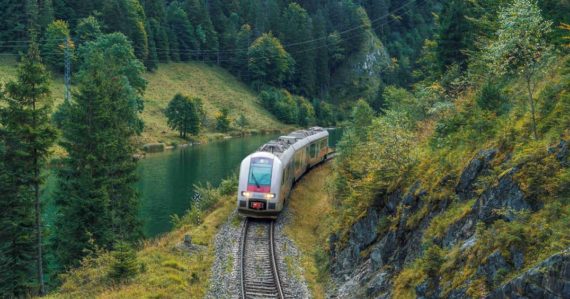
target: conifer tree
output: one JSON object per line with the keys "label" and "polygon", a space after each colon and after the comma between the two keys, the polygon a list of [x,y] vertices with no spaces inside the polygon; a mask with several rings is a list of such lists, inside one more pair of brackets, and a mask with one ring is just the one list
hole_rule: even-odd
{"label": "conifer tree", "polygon": [[102,11],[104,22],[111,31],[118,31],[124,34],[132,41],[136,56],[143,61],[147,59],[149,53],[148,44],[148,37],[145,28],[146,19],[143,7],[138,0],[105,0],[103,4]]}
{"label": "conifer tree", "polygon": [[115,245],[115,249],[112,254],[113,258],[113,262],[109,273],[109,277],[114,281],[120,283],[128,280],[137,275],[139,269],[139,265],[137,261],[136,253],[133,249],[128,243],[123,242],[119,242]]}
{"label": "conifer tree", "polygon": [[314,43],[308,44],[305,42],[313,39],[313,26],[311,18],[305,10],[297,3],[291,3],[283,13],[283,17],[282,28],[280,38],[287,46],[286,50],[290,53],[296,64],[295,72],[292,84],[293,90],[303,95],[314,95],[316,86],[315,47]]}
{"label": "conifer tree", "polygon": [[232,64],[233,68],[240,78],[246,78],[247,67],[248,61],[248,54],[246,49],[250,46],[253,40],[253,37],[250,25],[245,24],[241,28],[237,34],[236,39],[236,52],[233,59]]}
{"label": "conifer tree", "polygon": [[153,71],[157,69],[158,65],[158,53],[156,47],[155,33],[151,27],[149,22],[148,21],[145,25],[146,30],[148,34],[148,43],[149,53],[148,57],[144,62],[145,65],[149,71]]}
{"label": "conifer tree", "polygon": [[38,44],[32,39],[27,55],[20,64],[17,81],[8,83],[0,98],[6,104],[0,105],[0,140],[4,147],[0,158],[3,162],[0,178],[0,189],[2,196],[0,200],[0,267],[4,270],[0,272],[0,293],[13,297],[45,293],[43,265],[40,186],[43,181],[40,173],[45,166],[49,149],[55,141],[56,133],[49,120],[51,105],[49,98],[48,74],[41,62]]}
{"label": "conifer tree", "polygon": [[[148,23],[147,30],[149,37],[149,47],[151,47],[152,40],[154,40],[154,45],[156,49],[156,54],[160,62],[168,62],[170,54],[170,47],[168,38],[167,27],[168,27],[167,22],[166,8],[164,0],[146,0],[142,2]],[[153,55],[152,49],[148,49],[152,52],[149,54]],[[151,33],[153,38],[150,37]]]}
{"label": "conifer tree", "polygon": [[179,3],[175,1],[170,4],[167,10],[167,16],[169,31],[170,48],[172,60],[177,61],[179,60],[186,61],[190,60],[193,53],[195,53],[199,46],[197,42],[198,41],[195,34],[194,29],[188,18],[188,16]]}
{"label": "conifer tree", "polygon": [[45,28],[55,20],[55,16],[53,4],[52,0],[42,0],[39,4],[38,25],[43,29]]}
{"label": "conifer tree", "polygon": [[68,107],[64,120],[62,145],[68,153],[58,174],[59,185],[56,197],[57,214],[54,245],[59,263],[64,267],[77,265],[87,250],[94,250],[94,246],[110,249],[116,241],[134,242],[141,236],[138,216],[138,196],[132,184],[136,181],[136,163],[132,157],[135,151],[131,138],[142,131],[142,122],[139,115],[143,108],[142,97],[146,84],[142,76],[144,67],[137,59],[128,39],[120,32],[102,36],[82,48],[81,58],[83,63],[77,77],[79,90]]}
{"label": "conifer tree", "polygon": [[73,54],[75,46],[70,36],[70,31],[67,22],[60,20],[56,20],[48,26],[42,47],[42,54],[46,64],[55,71],[62,73],[64,69],[65,61],[65,52],[68,47]]}
{"label": "conifer tree", "polygon": [[101,27],[98,21],[92,16],[88,16],[90,17],[84,18],[79,20],[76,30],[78,42],[79,46],[87,42],[94,41],[102,34]]}

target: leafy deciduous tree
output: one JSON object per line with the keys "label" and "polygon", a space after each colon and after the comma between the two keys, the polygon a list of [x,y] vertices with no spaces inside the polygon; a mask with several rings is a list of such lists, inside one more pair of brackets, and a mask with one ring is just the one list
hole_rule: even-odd
{"label": "leafy deciduous tree", "polygon": [[514,0],[511,4],[503,8],[499,14],[499,27],[495,35],[495,39],[486,47],[486,53],[491,69],[500,75],[511,73],[513,74],[522,75],[526,83],[529,104],[531,111],[531,123],[533,136],[536,140],[538,136],[536,124],[534,92],[536,86],[535,77],[546,57],[548,50],[548,45],[546,41],[546,36],[551,30],[552,22],[546,20],[542,17],[540,9],[536,1],[532,0]]}

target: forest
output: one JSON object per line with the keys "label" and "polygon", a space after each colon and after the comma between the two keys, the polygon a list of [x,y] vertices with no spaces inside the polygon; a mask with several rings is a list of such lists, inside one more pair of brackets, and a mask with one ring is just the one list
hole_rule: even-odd
{"label": "forest", "polygon": [[[197,62],[222,67],[255,90],[260,105],[281,122],[299,127],[344,125],[347,129],[338,149],[341,154],[334,164],[331,187],[335,202],[325,235],[337,235],[338,249],[347,246],[351,228],[379,202],[384,206],[394,193],[421,185],[426,191],[425,204],[410,212],[404,206],[382,217],[377,225],[378,240],[396,232],[422,230],[421,252],[415,253],[390,274],[394,296],[414,297],[422,284],[428,295],[446,297],[461,286],[470,297],[483,297],[517,272],[513,268],[488,282],[474,268],[493,252],[517,247],[526,253],[525,267],[568,246],[570,177],[567,162],[559,162],[544,150],[569,137],[570,4],[563,0],[301,0],[25,0],[0,0],[0,55],[18,56],[18,78],[0,85],[0,270],[0,293],[4,298],[44,295],[70,283],[69,273],[94,264],[97,257],[112,251],[111,271],[100,281],[105,287],[135,281],[138,273],[145,272],[136,261],[136,250],[141,248],[141,220],[137,217],[138,195],[134,189],[137,147],[133,140],[145,127],[140,115],[144,109],[145,73],[152,73],[171,62]],[[507,173],[511,175],[531,201],[532,211],[507,214],[477,226],[478,244],[465,254],[440,243],[446,227],[468,216],[476,200]],[[177,93],[165,111],[169,127],[179,132],[180,138],[200,134],[205,113],[201,100]],[[489,147],[497,148],[499,158],[469,197],[461,199],[450,182],[458,180],[466,160]],[[54,226],[47,229],[42,223],[41,189],[47,168],[57,168],[56,214]],[[50,75],[70,78],[73,89],[63,103],[55,107],[48,87]],[[333,248],[319,248],[320,272],[334,273]],[[229,131],[228,109],[221,109],[214,126],[220,133]],[[56,144],[66,153],[54,160],[50,153]],[[196,223],[216,205],[209,203],[199,213]],[[241,114],[234,126],[247,127],[247,120]],[[524,225],[530,222],[544,224],[549,230]],[[435,209],[445,202],[442,214],[435,215]],[[464,273],[460,278],[448,275],[454,271]],[[441,285],[429,277],[442,276]]]}

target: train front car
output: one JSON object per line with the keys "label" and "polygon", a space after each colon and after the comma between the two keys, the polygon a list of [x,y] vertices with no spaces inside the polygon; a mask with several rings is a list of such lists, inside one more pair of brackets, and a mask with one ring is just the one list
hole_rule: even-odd
{"label": "train front car", "polygon": [[280,193],[280,185],[283,173],[282,164],[279,158],[271,153],[263,152],[255,152],[247,157],[242,161],[240,169],[238,193],[238,212],[243,215],[255,218],[276,218],[283,206],[283,202]]}

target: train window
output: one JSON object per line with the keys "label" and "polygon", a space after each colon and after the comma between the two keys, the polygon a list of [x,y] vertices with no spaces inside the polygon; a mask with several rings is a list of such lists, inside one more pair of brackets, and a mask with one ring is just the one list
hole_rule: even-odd
{"label": "train window", "polygon": [[310,156],[311,158],[315,158],[317,153],[317,143],[314,143],[310,145]]}
{"label": "train window", "polygon": [[271,184],[272,170],[273,160],[266,158],[252,158],[251,161],[250,172],[248,181],[248,185],[252,185],[258,188],[265,186],[270,186]]}

